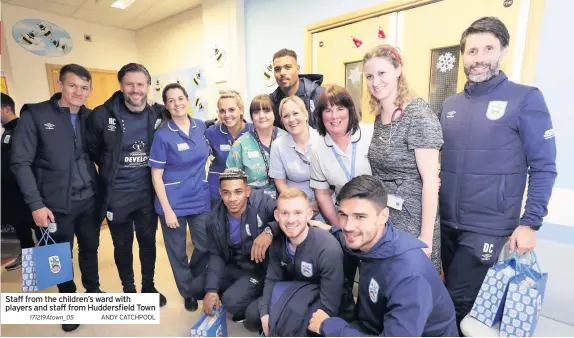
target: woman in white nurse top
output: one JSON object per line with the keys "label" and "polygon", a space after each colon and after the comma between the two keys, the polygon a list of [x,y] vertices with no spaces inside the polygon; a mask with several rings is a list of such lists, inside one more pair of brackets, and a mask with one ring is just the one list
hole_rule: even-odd
{"label": "woman in white nurse top", "polygon": [[337,195],[342,187],[354,177],[362,175],[373,175],[367,156],[373,133],[373,125],[360,123],[351,95],[344,87],[333,85],[325,88],[324,92],[319,96],[316,112],[317,128],[320,138],[312,148],[311,157],[311,176],[310,185],[315,191],[315,198],[327,222],[332,225],[339,225],[339,219],[333,202],[331,186]]}

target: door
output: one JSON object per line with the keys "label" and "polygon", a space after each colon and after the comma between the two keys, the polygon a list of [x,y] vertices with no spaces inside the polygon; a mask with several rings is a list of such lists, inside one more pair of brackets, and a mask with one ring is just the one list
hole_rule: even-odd
{"label": "door", "polygon": [[[117,78],[117,71],[108,70],[92,69],[88,69],[92,76],[92,83],[93,91],[85,102],[85,107],[92,109],[102,104],[114,94],[119,88],[119,84]],[[58,83],[59,79],[59,73],[62,65],[46,64],[47,75],[49,83],[50,95],[60,91],[60,88]]]}
{"label": "door", "polygon": [[[404,73],[414,94],[427,100],[435,113],[439,113],[444,99],[462,90],[466,81],[463,64],[460,58],[460,40],[462,32],[474,21],[485,16],[496,16],[505,24],[511,36],[510,47],[504,60],[501,65],[501,69],[512,79],[514,75],[518,75],[519,80],[521,70],[513,67],[518,46],[520,45],[519,12],[529,0],[514,0],[509,7],[505,7],[504,3],[510,3],[499,0],[444,0],[435,3],[410,9],[398,13],[402,33],[398,40],[399,47],[403,53],[405,62]],[[528,23],[522,21],[522,26]],[[520,53],[518,60],[523,57]]]}
{"label": "door", "polygon": [[391,25],[396,14],[390,14],[371,18],[313,34],[313,72],[324,75],[323,84],[337,84],[347,88],[352,95],[361,120],[370,122],[374,121],[374,116],[369,110],[366,82],[362,73],[362,59],[366,51],[385,40],[379,38],[378,32],[380,28],[387,39],[394,40],[394,29]]}
{"label": "door", "polygon": [[[484,16],[496,16],[505,23],[511,36],[509,49],[506,57],[501,66],[509,78],[517,82],[521,81],[522,65],[532,64],[534,48],[527,46],[530,32],[536,32],[529,24],[530,12],[540,10],[540,4],[527,0],[504,1],[500,0],[442,0],[403,10],[399,10],[375,17],[347,24],[342,19],[342,25],[334,28],[312,33],[312,50],[313,72],[324,75],[324,84],[334,83],[348,88],[351,92],[354,89],[348,78],[356,65],[362,73],[362,62],[354,63],[361,60],[367,51],[378,44],[386,43],[397,46],[402,54],[404,65],[404,72],[413,94],[428,101],[437,114],[445,98],[462,90],[466,81],[463,65],[459,62],[460,54],[459,47],[461,34],[473,21]],[[371,122],[375,119],[368,105],[369,94],[364,76],[361,76],[361,86],[355,95],[357,110],[362,112],[362,121]],[[359,38],[363,43],[357,48],[351,37]],[[380,39],[378,35],[379,27],[383,29],[386,38]],[[338,18],[329,20],[331,24]]]}

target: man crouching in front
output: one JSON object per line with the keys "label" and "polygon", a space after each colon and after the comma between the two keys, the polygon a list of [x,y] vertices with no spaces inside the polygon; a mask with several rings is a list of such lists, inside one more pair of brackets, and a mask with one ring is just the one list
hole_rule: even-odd
{"label": "man crouching in front", "polygon": [[207,224],[208,240],[210,244],[208,264],[205,273],[193,279],[191,290],[197,300],[203,298],[203,311],[210,316],[222,303],[227,312],[232,313],[234,322],[244,322],[246,328],[256,330],[259,325],[258,304],[257,300],[261,296],[267,267],[266,251],[272,242],[273,236],[280,231],[278,226],[269,223],[273,220],[276,201],[259,189],[251,189],[247,183],[247,176],[241,169],[229,168],[221,174],[219,191],[222,198],[213,208]]}
{"label": "man crouching in front", "polygon": [[454,305],[432,262],[422,250],[426,245],[410,234],[395,229],[388,220],[387,193],[379,180],[371,176],[362,175],[349,181],[341,190],[337,197],[341,230],[334,227],[331,230],[345,248],[345,254],[353,255],[361,261],[360,268],[358,299],[353,322],[349,323],[340,318],[331,318],[321,309],[316,311],[310,321],[309,330],[328,337],[343,336],[363,336],[368,335],[401,337],[410,336],[418,337],[425,336],[458,336],[458,330],[456,326]]}

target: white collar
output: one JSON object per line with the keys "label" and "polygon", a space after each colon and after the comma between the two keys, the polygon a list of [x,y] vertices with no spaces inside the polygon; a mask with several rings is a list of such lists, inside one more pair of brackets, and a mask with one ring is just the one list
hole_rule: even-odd
{"label": "white collar", "polygon": [[[362,134],[360,125],[359,124],[357,131],[351,136],[350,141],[351,143],[355,143],[359,141],[361,138],[361,136]],[[327,132],[324,138],[325,144],[329,147],[333,147],[334,143],[333,139],[331,137],[328,132]]]}
{"label": "white collar", "polygon": [[[172,119],[170,119],[167,124],[169,129],[172,131],[177,132],[179,131],[179,129],[175,123]],[[191,125],[191,129],[196,128],[196,124],[195,121],[188,116],[188,118],[190,119]],[[172,123],[176,126],[174,127],[172,127],[171,123]]]}

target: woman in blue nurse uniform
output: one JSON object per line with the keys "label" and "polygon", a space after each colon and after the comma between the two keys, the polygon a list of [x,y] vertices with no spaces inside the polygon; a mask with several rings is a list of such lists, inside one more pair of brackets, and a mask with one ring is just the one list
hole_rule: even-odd
{"label": "woman in blue nurse uniform", "polygon": [[[195,275],[201,274],[207,262],[207,236],[206,223],[210,209],[210,197],[208,185],[205,179],[205,169],[210,150],[205,135],[206,128],[204,122],[188,115],[189,105],[187,92],[180,84],[173,83],[166,86],[162,94],[165,106],[164,117],[167,121],[155,134],[150,153],[150,158],[148,164],[151,168],[153,185],[156,193],[155,208],[160,218],[165,246],[178,289],[184,300],[185,308],[189,311],[195,311],[198,306],[189,288]],[[186,250],[186,225],[190,228],[194,250],[189,264]]]}
{"label": "woman in blue nurse uniform", "polygon": [[244,120],[244,104],[240,95],[235,91],[227,91],[221,93],[218,102],[218,121],[207,129],[206,136],[210,143],[214,157],[211,163],[208,176],[209,188],[212,201],[216,201],[221,199],[219,192],[219,173],[222,173],[226,167],[226,161],[233,144],[239,137],[253,129],[252,123],[249,123]]}

